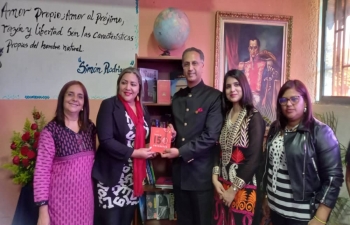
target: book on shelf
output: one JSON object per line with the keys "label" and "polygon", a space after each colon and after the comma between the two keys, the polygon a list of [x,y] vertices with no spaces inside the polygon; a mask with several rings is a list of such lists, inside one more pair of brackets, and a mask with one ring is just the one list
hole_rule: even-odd
{"label": "book on shelf", "polygon": [[170,80],[158,80],[157,83],[157,103],[169,104],[171,103],[171,99]]}
{"label": "book on shelf", "polygon": [[142,224],[144,224],[144,222],[145,222],[147,218],[146,217],[146,197],[147,196],[143,195],[139,198],[139,206],[140,216]]}
{"label": "book on shelf", "polygon": [[149,160],[149,163],[151,171],[153,181],[153,185],[154,185],[156,180],[154,172],[153,165],[151,160]]}
{"label": "book on shelf", "polygon": [[146,172],[147,184],[152,185],[152,179],[149,166],[148,163],[148,159],[146,159]]}
{"label": "book on shelf", "polygon": [[149,186],[150,185],[154,185],[155,183],[155,178],[152,164],[150,160],[148,158],[146,161],[146,174]]}
{"label": "book on shelf", "polygon": [[152,219],[156,219],[158,218],[157,211],[157,201],[156,194],[154,193],[147,192],[146,195],[146,210],[147,220]]}
{"label": "book on shelf", "polygon": [[162,115],[161,116],[160,121],[163,122],[165,122],[166,126],[170,125],[168,124],[172,122],[172,115],[170,114],[164,114]]}
{"label": "book on shelf", "polygon": [[174,193],[169,193],[169,220],[177,220],[177,216],[174,204],[175,202],[175,198]]}
{"label": "book on shelf", "polygon": [[158,193],[156,194],[157,202],[157,218],[158,220],[163,219],[169,219],[170,209],[170,199],[169,193]]}
{"label": "book on shelf", "polygon": [[150,142],[151,151],[156,152],[163,153],[163,151],[171,146],[171,130],[165,127],[166,128],[160,127],[151,127]]}
{"label": "book on shelf", "polygon": [[164,176],[160,177],[156,180],[155,185],[156,188],[167,189],[173,189],[173,185],[172,178],[170,177],[162,177]]}
{"label": "book on shelf", "polygon": [[184,75],[183,76],[183,71],[174,71],[170,73],[171,91],[171,97],[178,91],[183,88],[186,88],[187,86],[187,81]]}
{"label": "book on shelf", "polygon": [[142,77],[143,87],[142,100],[143,102],[156,103],[157,101],[157,86],[158,74],[158,70],[154,69],[146,68],[138,68],[141,76]]}

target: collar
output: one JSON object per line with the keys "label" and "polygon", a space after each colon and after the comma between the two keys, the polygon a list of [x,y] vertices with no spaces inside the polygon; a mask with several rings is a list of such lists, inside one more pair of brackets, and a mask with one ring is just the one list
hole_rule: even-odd
{"label": "collar", "polygon": [[114,102],[117,107],[120,108],[124,108],[124,107],[121,101],[118,99],[117,95],[113,96],[115,97],[111,97],[114,98]]}
{"label": "collar", "polygon": [[194,94],[201,90],[205,85],[202,79],[197,85],[191,88],[187,87],[186,88],[187,92],[190,93]]}
{"label": "collar", "polygon": [[310,132],[310,124],[306,125],[308,124],[304,124],[304,122],[301,122],[297,129],[297,131],[305,131]]}
{"label": "collar", "polygon": [[[311,131],[310,127],[310,123],[311,123],[315,120],[313,119],[309,124],[305,124],[302,120],[301,122],[297,128],[296,131],[300,131],[309,132]],[[270,129],[274,130],[278,129],[282,129],[278,126],[277,127],[277,123],[275,120],[275,122],[271,124]]]}

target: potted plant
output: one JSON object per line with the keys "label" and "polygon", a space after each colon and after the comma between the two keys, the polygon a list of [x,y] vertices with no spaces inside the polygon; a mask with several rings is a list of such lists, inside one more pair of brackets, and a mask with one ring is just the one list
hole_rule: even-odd
{"label": "potted plant", "polygon": [[23,131],[19,132],[14,131],[11,140],[10,146],[12,158],[12,163],[3,164],[3,167],[10,170],[13,174],[12,179],[14,183],[22,186],[15,213],[12,225],[22,225],[24,220],[27,225],[36,225],[38,217],[38,207],[35,206],[33,192],[33,177],[37,153],[38,142],[42,128],[46,125],[45,118],[42,112],[39,112],[34,108],[32,112],[32,117],[34,121],[32,122],[27,118],[24,124]]}
{"label": "potted plant", "polygon": [[[328,221],[327,224],[330,225],[345,225],[349,224],[350,214],[350,199],[348,198],[342,197],[338,197],[336,204],[332,211]],[[335,117],[334,112],[327,112],[323,114],[319,114],[315,113],[315,117],[330,127],[336,135],[337,127],[338,123],[338,119]],[[343,144],[339,143],[340,147],[342,163],[345,165],[346,148]]]}

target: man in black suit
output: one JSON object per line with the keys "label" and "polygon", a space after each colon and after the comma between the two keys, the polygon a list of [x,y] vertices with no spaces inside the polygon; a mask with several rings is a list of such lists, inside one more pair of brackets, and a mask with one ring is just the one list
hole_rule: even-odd
{"label": "man in black suit", "polygon": [[201,77],[204,65],[204,55],[201,50],[194,48],[189,48],[184,51],[182,56],[183,70],[188,86],[174,94],[172,102],[173,125],[177,133],[175,140],[175,148],[166,149],[162,155],[165,158],[173,158],[173,182],[175,198],[175,206],[177,213],[179,225],[212,225],[212,215],[214,192],[211,178],[213,165],[214,156],[217,150],[215,144],[219,137],[223,121],[221,105],[221,92],[204,84]]}

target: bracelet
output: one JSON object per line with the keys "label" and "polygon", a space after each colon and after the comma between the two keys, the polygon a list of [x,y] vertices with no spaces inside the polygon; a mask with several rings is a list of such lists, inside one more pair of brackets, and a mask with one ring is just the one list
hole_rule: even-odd
{"label": "bracelet", "polygon": [[320,219],[315,215],[313,218],[319,222],[323,224],[326,224],[326,222],[321,220],[322,219]]}
{"label": "bracelet", "polygon": [[35,203],[37,207],[38,206],[48,205],[48,201],[46,200],[44,201],[37,202]]}
{"label": "bracelet", "polygon": [[230,186],[232,187],[233,191],[236,191],[234,192],[238,191],[238,189],[235,185]]}
{"label": "bracelet", "polygon": [[219,175],[220,173],[220,171],[219,166],[214,166],[212,172],[213,175]]}
{"label": "bracelet", "polygon": [[233,180],[232,184],[236,186],[238,189],[242,189],[245,185],[245,184],[244,180],[236,176],[236,177],[233,178]]}

